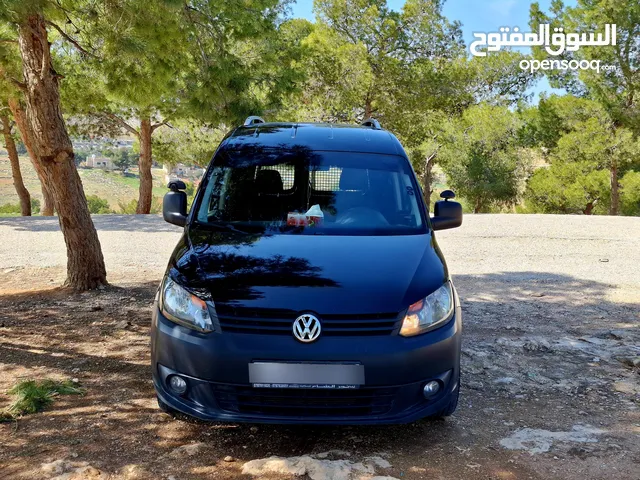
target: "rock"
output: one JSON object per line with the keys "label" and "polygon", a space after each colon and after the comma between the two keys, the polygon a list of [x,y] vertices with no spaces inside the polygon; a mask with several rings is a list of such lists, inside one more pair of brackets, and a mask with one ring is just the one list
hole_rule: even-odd
{"label": "rock", "polygon": [[526,339],[523,345],[523,348],[528,351],[535,352],[533,351],[547,352],[552,351],[551,346],[549,342],[545,340]]}
{"label": "rock", "polygon": [[512,377],[502,377],[495,380],[494,379],[494,383],[503,384],[510,384],[515,382],[515,379]]}
{"label": "rock", "polygon": [[484,384],[480,381],[476,381],[472,380],[467,382],[466,383],[466,387],[475,390],[483,390],[484,386]]}
{"label": "rock", "polygon": [[95,311],[99,311],[103,310],[103,307],[99,305],[94,305],[90,307],[90,311],[95,312]]}
{"label": "rock", "polygon": [[131,326],[131,323],[129,321],[123,320],[124,321],[117,322],[114,327],[118,329],[126,329]]}
{"label": "rock", "polygon": [[254,426],[250,427],[250,432],[253,433],[257,433],[258,431],[258,427]]}
{"label": "rock", "polygon": [[51,462],[42,464],[41,467],[42,472],[47,475],[51,475],[53,474],[58,475],[63,473],[71,467],[71,463],[63,459],[59,459]]}
{"label": "rock", "polygon": [[375,468],[391,468],[389,462],[378,456],[366,457],[360,462],[354,462],[343,459],[336,460],[318,459],[308,455],[296,457],[280,457],[274,456],[250,461],[244,464],[242,470],[243,474],[261,478],[268,476],[275,478],[294,476],[306,476],[312,480],[351,480],[359,478],[392,480],[394,477],[382,476],[375,476]]}
{"label": "rock", "polygon": [[233,462],[235,461],[234,457],[228,455],[226,456],[225,456],[223,460],[226,462]]}
{"label": "rock", "polygon": [[178,447],[168,454],[172,457],[178,457],[191,456],[195,455],[199,453],[206,448],[206,444],[202,443],[193,443],[187,444]]}
{"label": "rock", "polygon": [[632,367],[640,367],[640,356],[635,356],[637,357],[617,357],[616,359],[621,363],[627,366]]}
{"label": "rock", "polygon": [[162,412],[158,412],[151,415],[151,421],[157,423],[161,423],[168,422],[173,420],[173,418],[170,414]]}

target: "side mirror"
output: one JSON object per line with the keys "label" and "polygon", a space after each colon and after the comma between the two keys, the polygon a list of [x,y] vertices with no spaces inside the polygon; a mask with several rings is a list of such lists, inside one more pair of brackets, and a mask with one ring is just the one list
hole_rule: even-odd
{"label": "side mirror", "polygon": [[174,180],[169,183],[170,191],[164,196],[163,203],[163,217],[166,222],[180,226],[185,226],[187,215],[187,195],[183,190],[187,188],[184,182],[179,180]]}
{"label": "side mirror", "polygon": [[444,200],[435,202],[434,209],[434,217],[431,218],[431,223],[433,230],[441,230],[459,227],[462,223],[463,216],[461,204],[450,200],[456,197],[452,190],[445,190],[440,195]]}

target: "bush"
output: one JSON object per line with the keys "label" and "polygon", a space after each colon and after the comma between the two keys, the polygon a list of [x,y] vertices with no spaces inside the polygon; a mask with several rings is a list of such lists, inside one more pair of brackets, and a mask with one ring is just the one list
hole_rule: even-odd
{"label": "bush", "polygon": [[20,215],[21,213],[21,208],[19,203],[15,204],[8,203],[6,204],[0,205],[0,214],[7,214],[11,215],[16,214]]}
{"label": "bush", "polygon": [[88,195],[87,198],[87,202],[89,209],[90,213],[95,214],[108,214],[115,213],[111,209],[107,201],[107,200],[101,198],[96,195]]}
{"label": "bush", "polygon": [[[118,213],[127,214],[136,214],[136,212],[138,201],[134,199],[126,203],[119,201],[118,205],[120,212]],[[151,205],[150,214],[159,214],[162,210],[162,198],[158,197],[153,197]]]}

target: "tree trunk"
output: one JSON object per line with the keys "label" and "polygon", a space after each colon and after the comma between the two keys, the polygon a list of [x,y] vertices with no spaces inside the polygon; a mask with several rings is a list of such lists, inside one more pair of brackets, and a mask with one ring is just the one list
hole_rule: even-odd
{"label": "tree trunk", "polygon": [[60,227],[65,241],[67,252],[67,278],[64,284],[76,290],[87,290],[106,284],[106,270],[99,240],[89,212],[87,202],[75,164],[72,145],[61,113],[58,83],[58,77],[51,62],[50,51],[44,17],[39,14],[29,14],[20,21],[18,30],[20,51],[23,65],[27,119],[30,127],[37,162],[41,165],[45,182],[52,193]]}
{"label": "tree trunk", "polygon": [[371,118],[372,112],[372,103],[371,99],[368,95],[365,101],[364,118],[365,120],[369,118]]}
{"label": "tree trunk", "polygon": [[4,114],[0,116],[0,122],[2,123],[3,133],[5,141],[5,145],[8,155],[11,167],[13,182],[20,201],[21,213],[22,216],[31,216],[31,210],[30,195],[24,184],[20,169],[19,158],[15,143],[12,134],[8,116]]}
{"label": "tree trunk", "polygon": [[480,197],[478,197],[475,202],[474,205],[474,214],[481,213],[483,209],[483,199]]}
{"label": "tree trunk", "polygon": [[43,203],[40,210],[41,216],[54,216],[54,207],[53,196],[50,190],[46,185],[42,166],[37,159],[33,144],[32,135],[26,118],[26,114],[17,100],[10,98],[8,102],[9,106],[17,125],[21,137],[41,184],[41,188],[43,199]]}
{"label": "tree trunk", "polygon": [[614,160],[610,167],[610,177],[611,199],[609,214],[612,215],[618,215],[619,209],[619,194],[618,173],[618,169],[617,162]]}
{"label": "tree trunk", "polygon": [[151,172],[152,158],[152,147],[151,143],[152,131],[150,117],[140,119],[140,126],[139,137],[140,145],[139,168],[139,177],[140,181],[139,188],[139,196],[136,214],[149,214],[151,209],[153,181]]}
{"label": "tree trunk", "polygon": [[432,183],[432,172],[434,163],[437,153],[437,149],[433,153],[426,158],[421,177],[422,182],[423,186],[423,194],[425,205],[428,212],[430,209],[431,185]]}
{"label": "tree trunk", "polygon": [[595,203],[593,202],[588,202],[584,210],[583,209],[583,214],[588,215],[592,215],[593,207],[594,209]]}

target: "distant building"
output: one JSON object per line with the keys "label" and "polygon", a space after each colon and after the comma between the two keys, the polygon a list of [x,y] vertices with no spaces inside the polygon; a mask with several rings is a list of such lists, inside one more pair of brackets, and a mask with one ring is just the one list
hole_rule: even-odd
{"label": "distant building", "polygon": [[97,157],[94,153],[89,157],[87,157],[86,164],[86,168],[97,168],[105,170],[114,170],[115,166],[112,159],[107,157],[101,157],[103,156]]}
{"label": "distant building", "polygon": [[162,169],[165,173],[165,181],[167,184],[172,180],[180,179],[189,181],[194,183],[197,185],[205,171],[205,169],[197,166],[187,166],[181,163],[171,166],[164,164]]}

